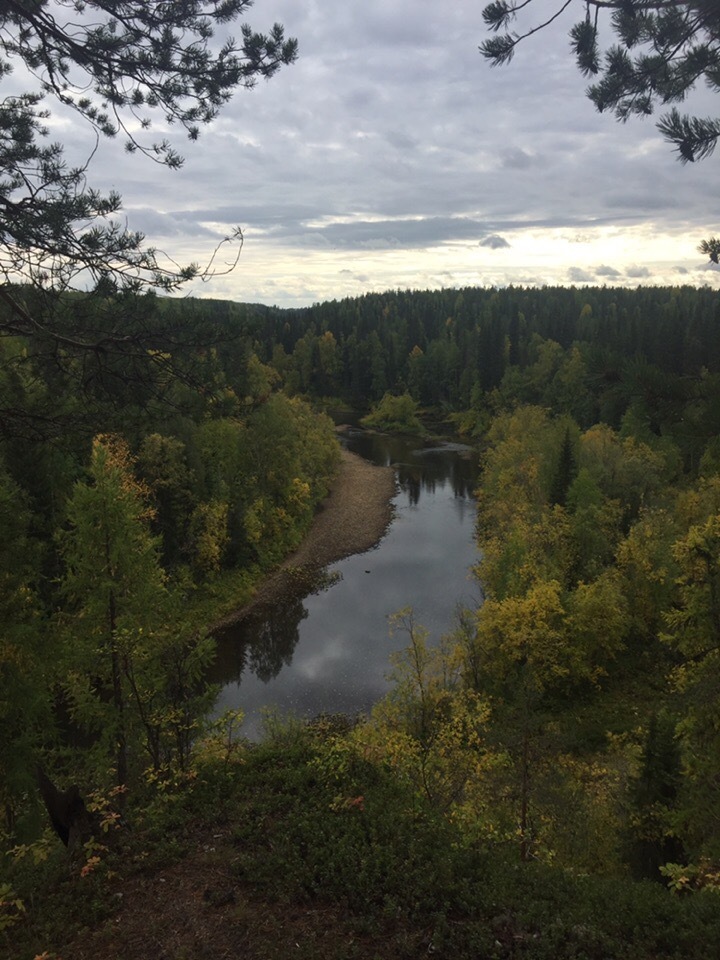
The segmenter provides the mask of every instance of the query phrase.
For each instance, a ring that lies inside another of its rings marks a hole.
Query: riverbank
[[[320,569],[354,554],[368,551],[382,538],[392,518],[392,500],[396,491],[395,473],[392,468],[373,465],[358,455],[342,449],[339,469],[329,496],[322,502],[307,534],[298,549],[286,558],[279,568],[259,583],[251,600],[241,608],[225,617],[213,626],[212,633],[241,621],[260,605],[271,603],[285,592],[290,580],[299,576],[311,576]]]

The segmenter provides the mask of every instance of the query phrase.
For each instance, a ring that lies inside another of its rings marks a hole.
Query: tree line
[[[314,398],[335,397],[360,408],[379,403],[385,393],[408,394],[419,404],[448,414],[464,411],[463,428],[481,430],[487,423],[487,413],[514,401],[540,402],[556,412],[570,412],[584,428],[601,419],[617,429],[629,408],[648,420],[652,432],[674,431],[686,458],[696,465],[704,445],[714,434],[713,414],[720,370],[720,299],[713,289],[685,287],[623,289],[605,288],[498,289],[469,288],[433,291],[396,291],[325,303],[301,310],[253,309],[254,344],[259,357],[277,372],[288,392]]]

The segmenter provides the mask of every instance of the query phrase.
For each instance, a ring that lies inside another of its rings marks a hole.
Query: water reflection
[[[275,677],[284,666],[289,666],[300,637],[300,625],[309,615],[304,602],[309,596],[327,589],[342,578],[341,572],[293,569],[286,574],[282,600],[258,605],[240,624],[232,625],[217,633],[218,651],[210,679],[215,683],[225,684],[233,682],[239,684],[246,666],[261,682],[266,683]]]
[[[469,499],[473,496],[478,474],[475,454],[471,447],[458,443],[432,444],[418,446],[418,441],[407,438],[390,437],[358,430],[351,430],[344,436],[344,442],[347,447],[372,462],[382,466],[392,465],[396,469],[400,485],[406,490],[409,501],[413,504],[418,504],[423,490],[434,495],[439,485],[443,490],[448,484],[454,496],[461,499]]]
[[[272,706],[308,717],[323,712],[365,713],[386,691],[390,652],[403,644],[402,638],[389,638],[388,616],[405,606],[413,606],[417,619],[437,638],[451,627],[457,605],[474,606],[480,602],[479,590],[469,571],[477,559],[474,538],[475,505],[471,495],[478,474],[468,449],[459,445],[419,447],[404,440],[353,432],[344,440],[349,448],[376,463],[395,466],[401,488],[395,499],[395,517],[385,537],[375,549],[334,564],[312,581],[302,576],[290,577],[282,599],[221,635],[213,680],[223,685],[218,710],[241,706],[248,716],[245,731],[249,737],[259,734],[261,708]]]

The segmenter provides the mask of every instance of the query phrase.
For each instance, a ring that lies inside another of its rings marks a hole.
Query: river
[[[222,685],[216,712],[239,707],[245,711],[244,735],[254,739],[261,735],[263,710],[311,718],[322,712],[354,715],[368,711],[387,692],[391,652],[406,645],[401,634],[390,637],[388,618],[402,608],[412,606],[416,621],[428,629],[435,640],[452,628],[458,606],[475,607],[480,601],[480,590],[470,571],[478,556],[474,538],[475,504],[472,494],[477,478],[477,458],[469,447],[449,442],[425,443],[352,430],[343,440],[349,449],[380,465],[394,465],[398,482],[393,519],[382,541],[371,550],[331,565],[316,583],[301,582],[281,602],[256,612],[218,637],[218,655],[212,679]]]

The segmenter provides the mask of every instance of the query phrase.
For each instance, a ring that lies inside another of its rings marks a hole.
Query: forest
[[[720,634],[720,294],[708,288],[508,288],[377,293],[299,310],[134,294],[118,299],[76,294],[58,306],[56,331],[82,312],[109,341],[121,329],[142,331],[144,349],[97,350],[20,335],[0,339],[2,574],[0,664],[0,787],[3,803],[0,933],[7,947],[25,936],[27,957],[60,947],[77,932],[78,918],[63,924],[29,894],[37,886],[74,901],[91,882],[100,923],[117,875],[199,819],[245,817],[238,830],[248,846],[242,877],[280,900],[335,899],[382,937],[390,920],[409,937],[406,956],[444,945],[461,957],[704,957],[718,933],[715,903],[720,886],[718,685]],[[253,586],[299,542],[332,482],[340,453],[329,412],[352,410],[379,426],[418,430],[430,423],[469,439],[480,455],[476,572],[485,598],[436,644],[408,608],[394,616],[394,686],[369,716],[270,726],[264,745],[244,744],[236,717],[212,718],[214,691],[205,678],[214,650],[207,626],[248,598]],[[72,784],[85,801],[92,830],[77,841],[70,881],[63,847],[49,826],[43,801]],[[16,289],[13,296],[32,310],[35,290]],[[400,878],[409,870],[418,886],[407,892]],[[477,893],[484,875],[492,892]]]
[[[222,330],[211,306],[202,311],[150,299],[130,306],[141,314],[145,349],[91,354],[10,336],[2,339],[2,558],[3,676],[1,781],[7,833],[23,836],[23,818],[35,778],[35,764],[44,750],[53,753],[60,768],[82,756],[101,780],[109,763],[116,787],[127,785],[148,760],[155,770],[186,764],[193,728],[209,705],[203,677],[213,650],[205,628],[232,604],[240,606],[255,581],[298,543],[334,473],[339,453],[331,421],[302,400],[274,389],[278,377],[253,354],[241,329]],[[72,305],[74,321],[81,310],[94,309],[96,324],[119,322],[92,299]],[[87,737],[87,750],[69,750],[67,726]],[[160,358],[153,347],[153,335],[165,345]],[[226,340],[224,364],[214,340]],[[174,332],[190,341],[173,343]]]
[[[670,884],[713,886],[718,852],[716,775],[719,744],[716,738],[718,630],[718,416],[720,412],[719,296],[711,289],[518,289],[397,292],[319,306],[290,316],[268,312],[258,349],[290,388],[320,397],[338,391],[350,402],[364,398],[382,407],[385,394],[409,395],[417,408],[443,411],[459,431],[477,438],[481,449],[477,572],[486,600],[441,651],[425,649],[421,625],[406,623],[411,648],[399,667],[398,695],[380,709],[385,750],[396,736],[412,738],[399,753],[418,762],[415,773],[423,789],[489,835],[517,836],[522,859],[540,855],[580,870],[625,866],[635,877],[665,877]],[[482,732],[483,748],[471,737],[456,757],[449,746],[462,723]],[[459,772],[476,762],[487,767],[459,786]]]

